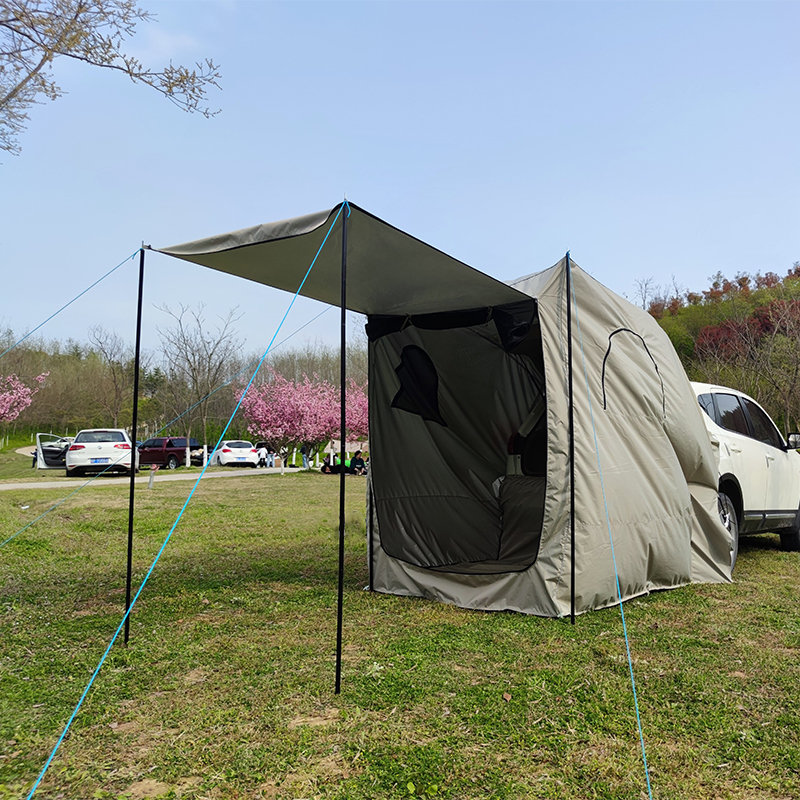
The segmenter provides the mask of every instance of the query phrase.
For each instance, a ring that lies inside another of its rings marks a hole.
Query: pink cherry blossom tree
[[[251,387],[242,402],[242,410],[248,422],[248,430],[254,437],[268,441],[285,457],[291,448],[305,445],[310,459],[340,432],[339,391],[335,386],[315,375],[311,378],[304,374],[302,381],[292,381],[271,369],[268,381],[259,387]],[[359,440],[365,439],[368,431],[368,415],[365,388],[350,380],[347,391],[347,425],[350,436]]]
[[[347,435],[349,440],[363,442],[369,438],[369,424],[368,403],[367,384],[360,385],[351,378],[348,382],[346,397],[346,417]]]
[[[14,420],[31,404],[33,395],[37,393],[41,385],[50,373],[46,372],[34,378],[38,386],[28,386],[13,373],[5,377],[0,377],[0,422],[9,422]]]

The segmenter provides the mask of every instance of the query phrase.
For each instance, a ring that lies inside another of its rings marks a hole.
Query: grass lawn
[[[38,470],[31,467],[32,460],[30,456],[17,453],[15,447],[13,446],[0,451],[0,481],[34,483],[50,482],[63,479],[65,486],[76,488],[90,479],[93,475],[65,478],[65,469],[47,470]],[[176,474],[200,474],[202,467],[194,466],[187,468],[181,465],[177,470]],[[123,473],[110,471],[96,477],[101,482],[110,478],[117,478],[122,477]],[[235,467],[223,467],[215,465],[209,468],[209,472],[229,472]],[[149,470],[149,465],[143,465],[138,474],[139,477],[147,477]],[[29,452],[33,451],[33,446],[27,447],[24,442],[15,446],[22,448]],[[158,475],[168,474],[171,472],[162,467]]]
[[[312,473],[209,481],[202,484],[133,612],[131,646],[115,646],[35,797],[45,798],[430,798],[647,798],[618,608],[584,615],[575,624],[514,614],[469,612],[441,604],[365,593],[364,480],[348,477],[343,692],[334,696],[338,479]],[[660,800],[800,797],[800,557],[779,551],[777,536],[742,543],[734,585],[693,586],[630,602],[625,607],[654,796]],[[122,616],[127,522],[127,487],[92,485],[0,550],[0,800],[24,797],[52,748]],[[137,488],[135,584],[145,575],[192,483],[157,483],[155,489]],[[4,539],[63,495],[32,487],[0,493],[0,540]]]

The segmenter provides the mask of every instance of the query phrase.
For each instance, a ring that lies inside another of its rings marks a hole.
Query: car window
[[[762,442],[782,449],[784,445],[783,440],[769,416],[754,402],[744,398],[741,399],[747,409],[753,426],[755,438]]]
[[[164,439],[160,438],[152,438],[145,441],[142,447],[149,448],[159,448],[163,445]]]
[[[725,429],[745,435],[750,436],[750,432],[744,410],[737,396],[728,394],[717,393],[715,397],[717,409],[719,415],[718,424]]]
[[[124,434],[120,431],[87,431],[79,433],[75,441],[78,443],[95,443],[118,442],[122,442],[126,441]]]
[[[228,447],[233,448],[243,448],[252,449],[252,444],[247,441],[231,441],[226,443]]]
[[[171,447],[186,448],[186,441],[185,436],[181,438],[175,438],[171,440]]]
[[[712,395],[709,393],[698,395],[698,401],[700,406],[711,419],[717,422]]]

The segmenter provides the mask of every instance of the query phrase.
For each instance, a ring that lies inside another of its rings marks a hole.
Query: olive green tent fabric
[[[365,314],[419,314],[515,302],[525,298],[515,289],[455,259],[386,223],[353,204],[346,204],[343,213],[348,214],[347,305],[350,310]],[[301,291],[301,295],[339,306],[341,296],[342,221],[340,205],[330,210],[278,222],[264,224],[175,246],[154,249],[159,252],[293,293],[297,291],[310,265],[314,264]]]
[[[343,214],[348,213],[347,307],[368,315],[370,332],[370,419],[371,471],[368,501],[369,586],[376,591],[426,597],[476,609],[512,610],[546,616],[569,615],[573,588],[571,514],[575,521],[574,607],[577,614],[618,602],[613,548],[622,599],[693,582],[729,582],[731,538],[717,517],[717,464],[696,400],[670,340],[651,317],[567,262],[505,285],[351,205],[162,249],[160,252],[294,293],[313,261],[302,295],[339,305]],[[573,349],[575,506],[570,507],[569,361],[567,343],[571,334]],[[567,272],[572,276],[573,298],[567,295]],[[567,306],[572,302],[572,327],[568,331]]]
[[[573,263],[571,269],[574,291],[572,316],[575,447],[575,613],[606,607],[618,602],[615,563],[622,599],[695,582],[730,581],[730,537],[717,517],[717,466],[699,408],[684,371],[667,336],[650,316],[605,288]],[[564,260],[552,268],[511,283],[537,301],[545,375],[547,427],[547,474],[539,548],[535,562],[528,569],[500,574],[444,573],[389,555],[381,538],[380,453],[373,453],[375,478],[369,510],[371,584],[376,590],[399,594],[419,595],[475,609],[513,610],[546,616],[569,615],[572,589],[569,469],[567,310],[567,265]],[[439,376],[445,384],[451,368],[444,364]],[[515,509],[501,512],[500,529]],[[452,528],[447,534],[457,540],[462,531]],[[475,382],[485,374],[477,365]],[[505,481],[526,481],[514,475]],[[496,500],[499,514],[503,495]]]

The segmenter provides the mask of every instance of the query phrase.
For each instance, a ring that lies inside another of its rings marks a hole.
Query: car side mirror
[[[788,437],[788,449],[800,449],[800,433],[790,433]]]

